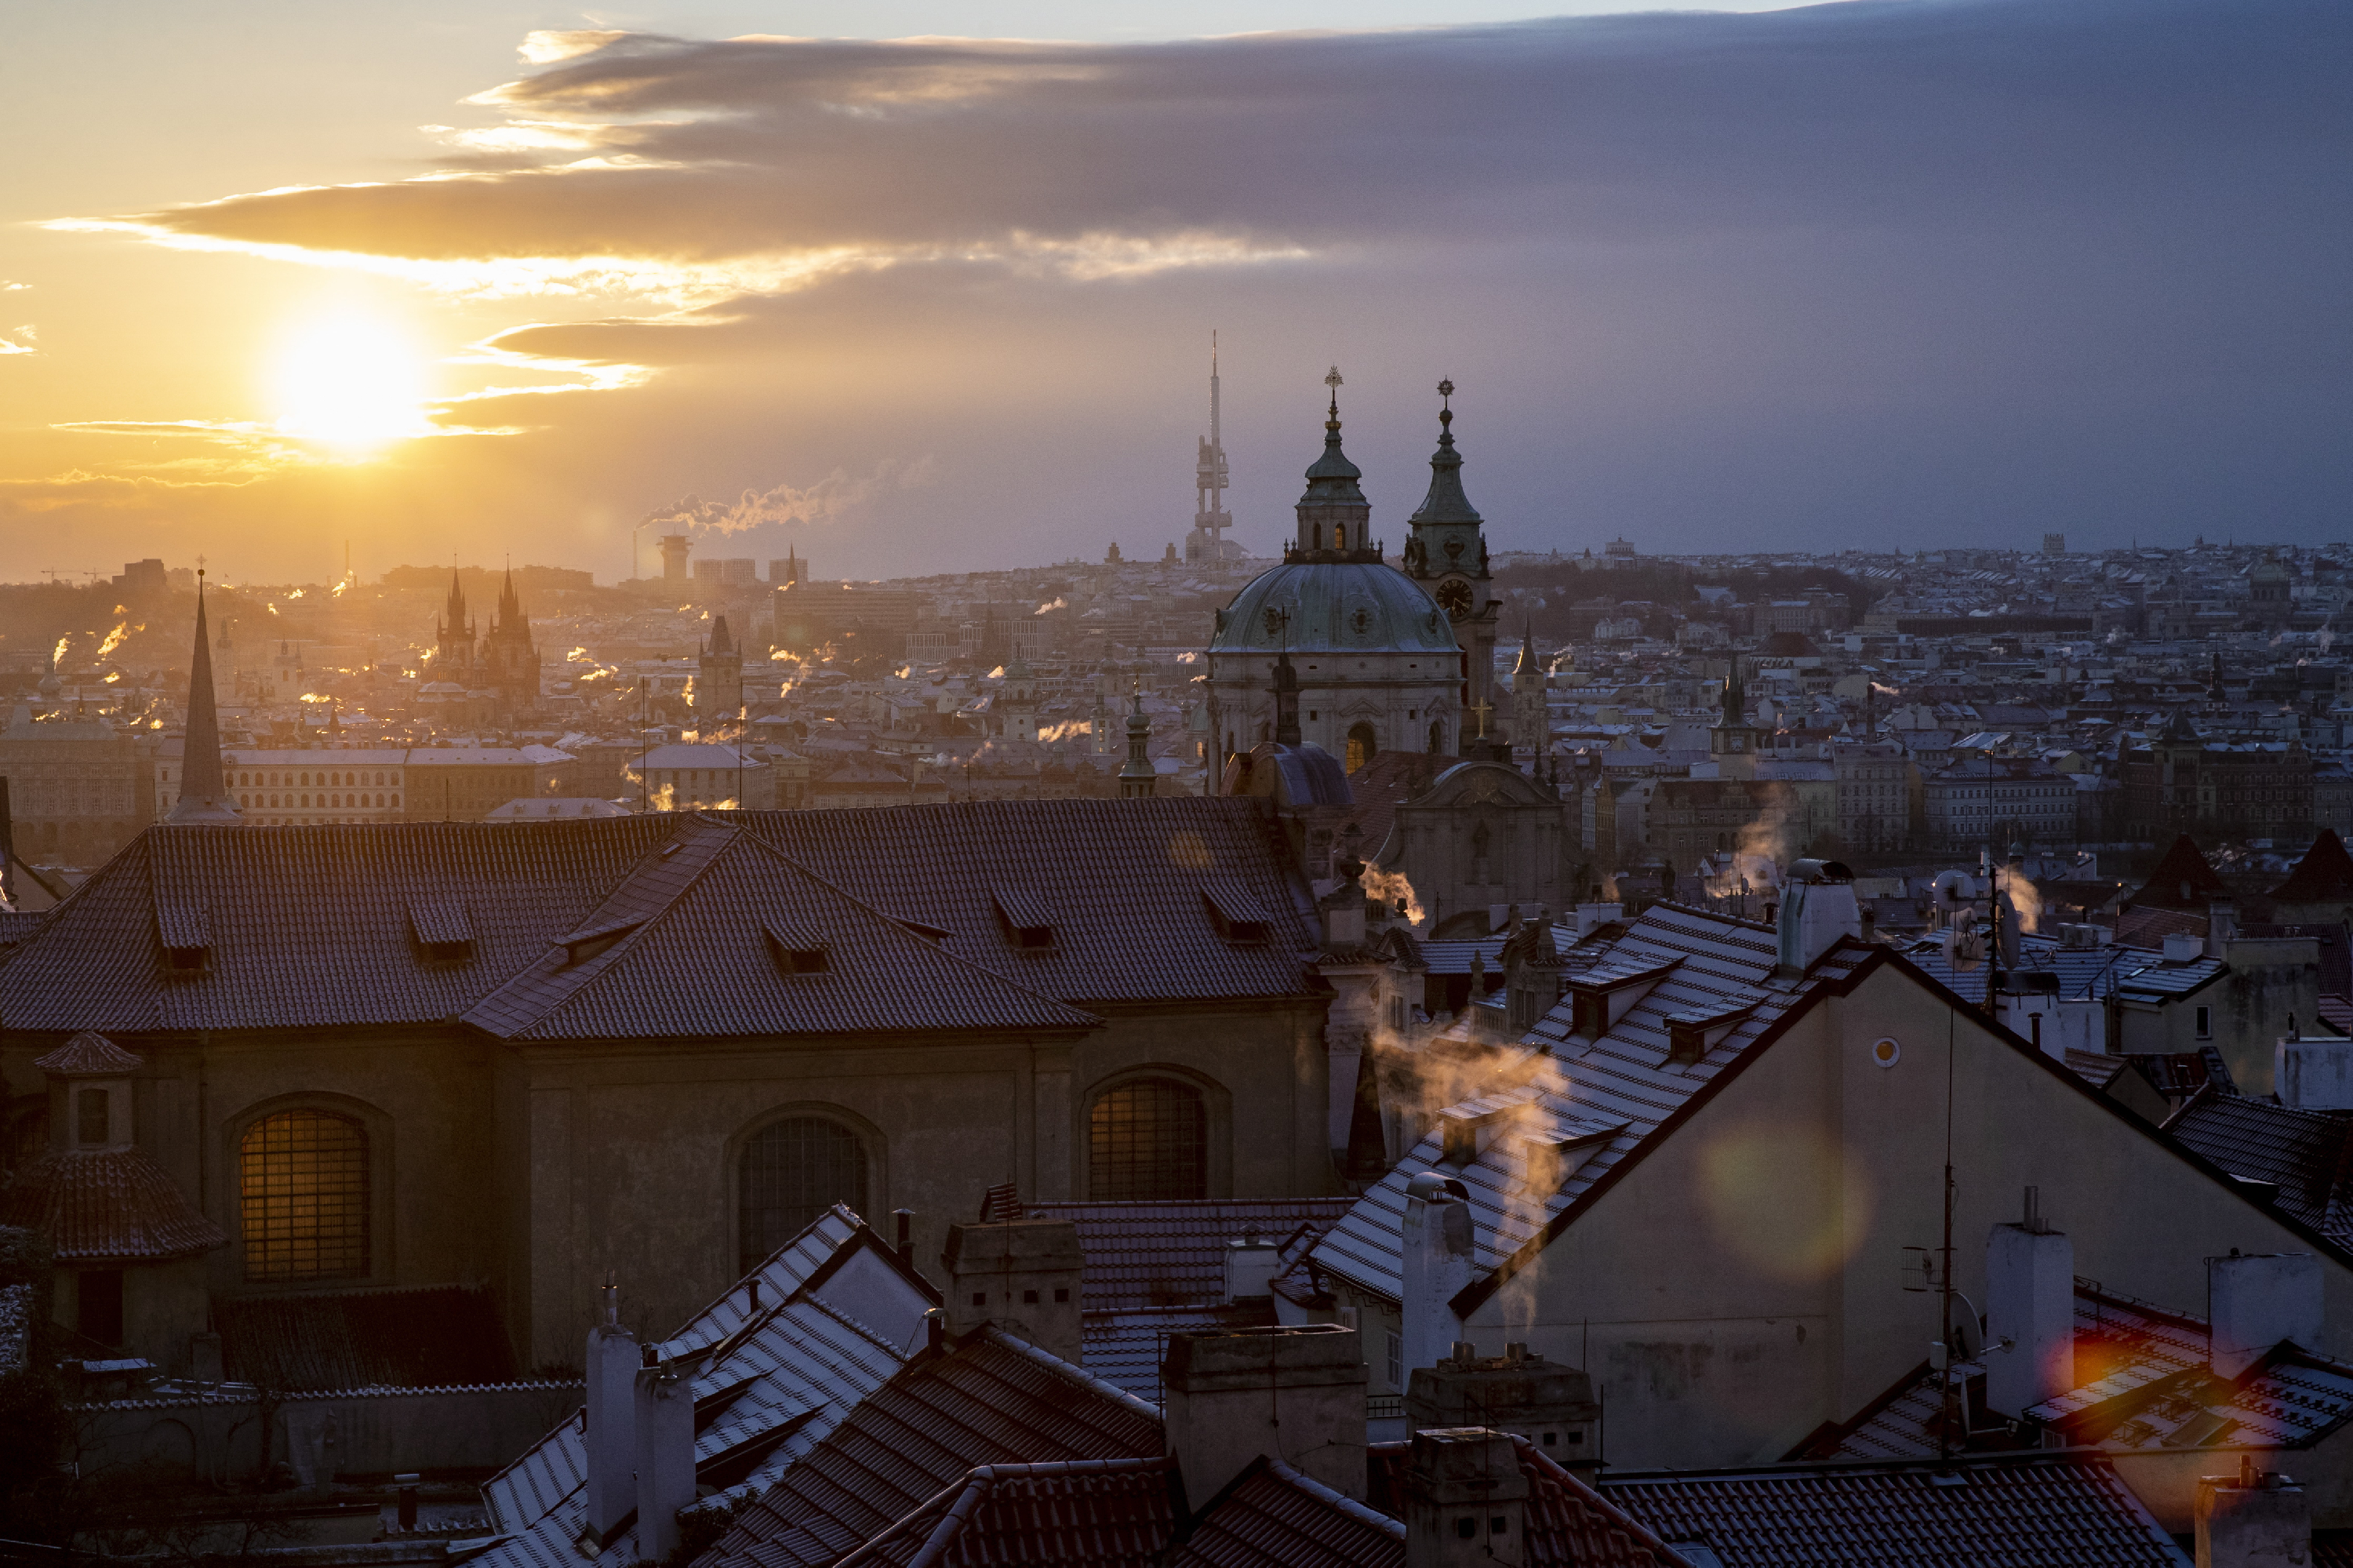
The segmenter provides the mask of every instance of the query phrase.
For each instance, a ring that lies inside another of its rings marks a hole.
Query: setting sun
[[[420,360],[412,344],[379,321],[349,316],[328,318],[302,328],[290,338],[278,358],[274,386],[278,429],[284,435],[322,441],[342,449],[366,449],[430,432],[421,408],[424,393]]]

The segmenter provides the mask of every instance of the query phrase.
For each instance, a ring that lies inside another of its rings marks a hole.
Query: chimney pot
[[[1084,1259],[1074,1224],[1063,1220],[1025,1218],[1015,1221],[953,1225],[942,1260],[948,1276],[946,1331],[959,1338],[991,1321],[1008,1333],[1078,1366],[1082,1356],[1082,1291]]]
[[[679,1511],[693,1502],[696,1497],[694,1400],[691,1383],[665,1358],[658,1364],[639,1369],[635,1378],[637,1557],[659,1563],[680,1544]]]
[[[2323,1275],[2317,1257],[2308,1254],[2242,1255],[2235,1250],[2230,1256],[2209,1259],[2210,1367],[2218,1377],[2236,1378],[2284,1340],[2291,1340],[2306,1351],[2324,1351]]]
[[[602,1548],[637,1504],[635,1482],[636,1454],[634,1380],[642,1358],[634,1332],[618,1323],[617,1288],[609,1276],[603,1291],[606,1320],[590,1330],[586,1345],[586,1447],[588,1531]]]
[[[2010,1343],[1987,1351],[1986,1404],[1989,1410],[2012,1418],[2074,1386],[2073,1258],[2071,1240],[2047,1224],[2039,1210],[2039,1192],[2030,1187],[2022,1223],[1993,1226],[1987,1246],[1987,1316],[1989,1339]]]
[[[2243,1456],[2239,1475],[2200,1478],[2193,1505],[2195,1560],[2200,1568],[2288,1568],[2310,1562],[2312,1547],[2311,1501],[2303,1489],[2284,1474],[2262,1472],[2252,1456]]]
[[[1482,1427],[1452,1427],[1416,1432],[1403,1484],[1407,1568],[1516,1568],[1525,1563],[1525,1504],[1530,1488],[1511,1436]]]

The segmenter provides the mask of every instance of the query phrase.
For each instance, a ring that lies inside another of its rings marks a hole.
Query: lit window
[[[1095,1101],[1091,1113],[1091,1197],[1097,1201],[1151,1201],[1198,1200],[1207,1196],[1207,1113],[1200,1092],[1174,1079],[1137,1080],[1111,1090]]]
[[[747,1273],[838,1202],[861,1215],[867,1208],[867,1155],[857,1135],[838,1122],[817,1117],[796,1117],[766,1126],[745,1144],[739,1160],[739,1266]]]
[[[321,1280],[361,1277],[368,1273],[369,1176],[367,1135],[356,1121],[320,1110],[298,1109],[278,1113],[257,1122],[246,1131],[239,1147],[240,1215],[249,1281]]]

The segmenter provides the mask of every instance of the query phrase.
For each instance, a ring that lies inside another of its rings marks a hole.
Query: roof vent
[[[474,937],[464,905],[457,899],[419,897],[410,900],[408,909],[413,938],[428,962],[462,962],[473,957]]]
[[[1052,911],[1039,896],[1025,891],[998,888],[991,890],[996,907],[1010,940],[1023,952],[1051,953],[1057,947],[1056,921]]]
[[[788,975],[800,976],[830,973],[829,947],[821,936],[808,928],[773,919],[763,924],[772,955],[781,971]]]

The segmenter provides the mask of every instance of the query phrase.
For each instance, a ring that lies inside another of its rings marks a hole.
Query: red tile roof
[[[1337,1493],[1280,1461],[1261,1457],[1204,1509],[1169,1563],[1171,1568],[1403,1568],[1406,1559],[1404,1527],[1400,1521]]]
[[[1530,1489],[1526,1502],[1525,1560],[1527,1568],[1684,1568],[1686,1560],[1619,1504],[1546,1457],[1525,1438],[1514,1436],[1513,1443]],[[1402,1510],[1412,1445],[1409,1442],[1373,1445],[1368,1453],[1372,1502],[1386,1511]]]
[[[119,1046],[95,1032],[85,1031],[72,1037],[65,1045],[37,1059],[34,1065],[44,1072],[60,1076],[96,1075],[112,1076],[130,1074],[143,1065],[145,1059]]]
[[[767,1037],[902,1031],[1090,1030],[1098,1020],[930,942],[793,864],[766,843],[730,824],[698,818],[686,823],[662,851],[634,868],[576,931],[546,948],[522,972],[467,1012],[466,1021],[493,1036],[511,1040]],[[794,953],[817,955],[822,969],[796,973],[786,966]]]
[[[1004,1564],[1035,1568],[1158,1568],[1177,1519],[1181,1489],[1172,1457],[1149,1457],[984,1466],[976,1468],[842,1561],[838,1568],[874,1568],[884,1563],[913,1568],[947,1564]]]
[[[698,1568],[807,1568],[829,1563],[881,1532],[981,1465],[1155,1457],[1165,1443],[1157,1413],[1131,1396],[992,1329],[983,1329],[934,1355],[920,1356],[872,1393],[736,1520],[726,1537],[697,1561]]]
[[[2188,834],[2178,835],[2146,882],[2126,900],[2126,908],[2160,907],[2205,915],[2210,899],[2229,899],[2232,894]]]
[[[225,1244],[227,1235],[191,1204],[155,1161],[134,1146],[53,1151],[26,1166],[0,1196],[0,1223],[37,1231],[49,1241],[58,1260],[68,1262],[150,1262],[198,1254]]]
[[[734,817],[813,873],[901,918],[947,930],[947,948],[1074,1004],[1180,999],[1238,999],[1309,994],[1318,983],[1301,959],[1318,946],[1311,895],[1266,800],[1227,797],[1176,797],[1128,800],[981,801],[852,810],[747,812]],[[1230,941],[1217,929],[1204,887],[1212,881],[1244,895],[1268,913],[1272,926],[1263,941]],[[1053,946],[1024,950],[1008,922],[1042,916],[1052,924]]]

